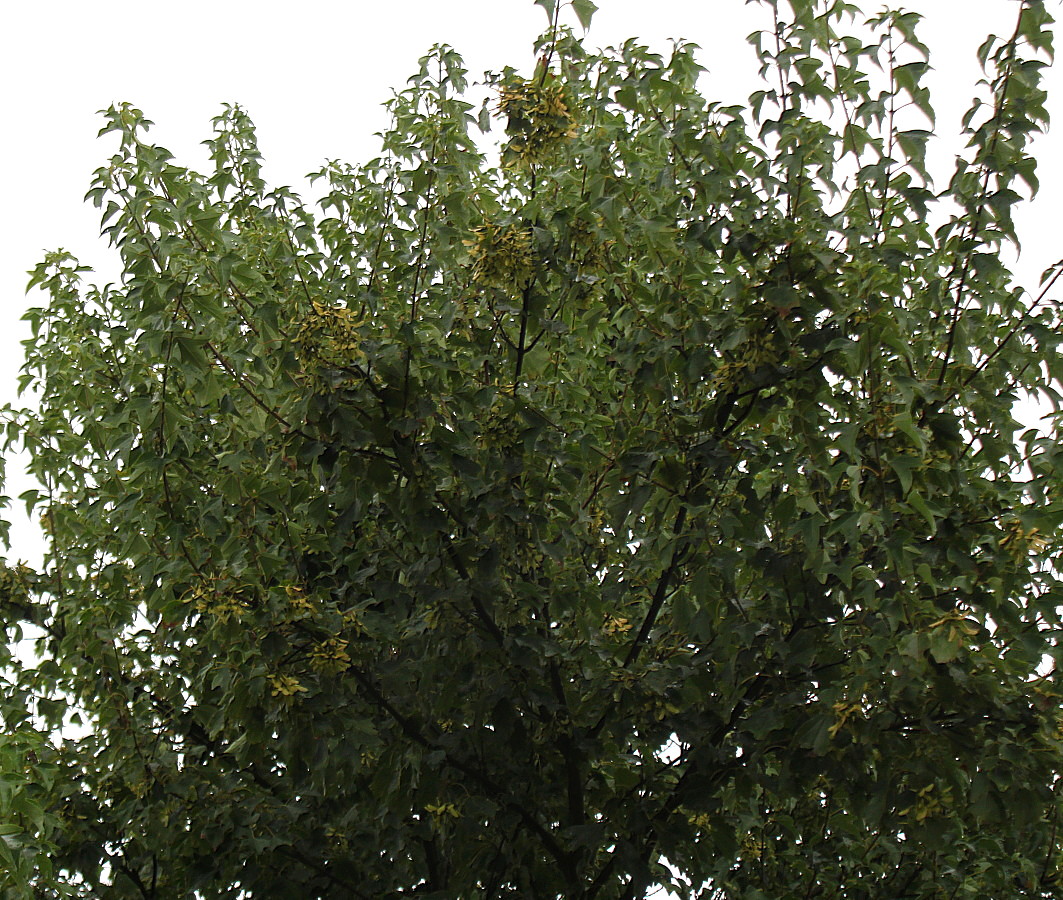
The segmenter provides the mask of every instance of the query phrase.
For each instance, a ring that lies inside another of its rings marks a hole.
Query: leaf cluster
[[[40,664],[10,672],[0,753],[0,854],[20,889],[109,897],[554,897],[635,900],[659,885],[706,900],[770,897],[1052,897],[1059,888],[1060,683],[1059,679],[1061,464],[1056,431],[1020,433],[1013,407],[1028,394],[1058,400],[1060,324],[1053,266],[1036,296],[1017,287],[1000,254],[1016,237],[1011,209],[1037,184],[1029,140],[1048,123],[1039,76],[1052,47],[1045,4],[1023,0],[1013,35],[983,45],[984,97],[963,122],[969,144],[950,179],[929,179],[927,53],[910,12],[866,16],[852,3],[765,2],[770,28],[752,37],[766,82],[744,107],[703,98],[693,44],[660,56],[635,41],[595,52],[552,18],[535,72],[497,77],[509,143],[484,149],[459,55],[437,46],[389,105],[393,120],[375,160],[322,167],[320,210],[264,182],[253,128],[244,109],[228,105],[214,122],[209,173],[189,171],[148,138],[150,122],[129,104],[107,109],[104,130],[120,144],[88,191],[124,266],[120,284],[92,287],[71,255],[54,252],[31,275],[49,300],[33,311],[23,379],[40,404],[8,415],[7,445],[27,448],[42,488],[22,498],[40,513],[51,546],[42,571],[0,570],[0,610],[12,641],[27,622],[39,630]],[[594,4],[572,4],[585,27]]]

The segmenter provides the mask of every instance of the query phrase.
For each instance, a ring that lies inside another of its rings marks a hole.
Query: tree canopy
[[[120,283],[93,287],[73,256],[55,251],[32,272],[48,303],[33,309],[23,381],[36,403],[7,413],[7,448],[25,447],[41,488],[22,497],[40,515],[50,546],[40,570],[13,563],[0,570],[0,612],[7,635],[0,706],[0,884],[8,897],[209,898],[644,898],[657,886],[702,899],[1058,897],[1061,890],[1059,568],[1063,481],[1054,414],[1043,430],[1022,431],[1014,407],[1029,396],[1059,406],[1059,263],[1031,291],[1016,283],[1005,261],[1017,237],[1011,211],[1038,187],[1030,141],[1048,122],[1040,76],[1052,53],[1044,2],[1021,0],[1014,32],[983,44],[981,98],[962,121],[966,151],[932,181],[926,153],[934,118],[915,13],[867,13],[843,0],[762,0],[768,29],[752,37],[765,85],[741,106],[703,97],[694,45],[680,42],[664,57],[636,42],[596,51],[581,34],[594,4],[538,0],[550,16],[533,71],[494,74],[491,99],[478,110],[457,52],[439,45],[392,101],[379,156],[360,166],[331,161],[315,177],[324,194],[318,209],[264,182],[252,124],[241,106],[228,105],[212,124],[210,172],[191,172],[148,138],[149,121],[130,104],[107,109],[104,129],[120,142],[88,191],[124,267]],[[10,648],[24,634],[39,635],[37,660],[20,659]]]

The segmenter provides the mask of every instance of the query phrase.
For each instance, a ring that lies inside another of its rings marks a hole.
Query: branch
[[[448,764],[477,782],[493,796],[499,798],[506,807],[517,814],[526,827],[537,835],[545,848],[572,881],[575,877],[570,857],[564,850],[550,831],[539,822],[531,812],[513,798],[507,798],[508,791],[479,769],[469,763],[454,756],[452,751],[427,738],[410,718],[402,714],[373,682],[366,672],[356,667],[351,667],[350,671],[375,703],[394,721],[408,738],[423,748],[441,753]]]
[[[649,608],[640,628],[623,664],[623,668],[630,668],[637,660],[659,615],[673,578],[687,550],[687,544],[678,540],[668,566],[660,576]],[[677,539],[682,531],[687,515],[687,508],[684,504],[680,508],[672,529],[673,536]]]
[[[955,343],[960,319],[964,311],[963,297],[972,264],[973,248],[968,251],[959,274],[951,316],[946,345],[937,381],[938,387],[944,384]],[[1007,103],[1008,86],[1014,70],[1015,58],[1015,47],[1019,37],[1023,16],[1026,10],[1025,4],[1020,4],[1015,29],[1008,43],[1010,50],[1008,65],[997,92],[997,101],[993,111],[996,122],[993,133],[983,147],[984,159],[992,152],[1000,136],[1001,128],[1000,118]],[[967,237],[977,241],[986,209],[989,184],[992,172],[987,160],[984,165],[977,210],[968,220]],[[957,275],[958,259],[950,273],[950,280]]]

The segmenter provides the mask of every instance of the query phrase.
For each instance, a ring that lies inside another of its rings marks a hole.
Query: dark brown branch
[[[538,836],[544,847],[568,876],[574,878],[570,856],[561,846],[551,832],[539,822],[533,814],[513,798],[507,796],[508,792],[477,767],[455,756],[451,750],[440,746],[424,735],[410,717],[405,716],[391,703],[366,672],[353,666],[350,671],[375,704],[397,724],[406,737],[423,748],[442,752],[448,764],[477,782],[506,807],[517,814],[526,827]]]
[[[687,543],[678,540],[683,529],[687,515],[687,505],[682,505],[677,514],[672,531],[677,542],[668,565],[658,580],[649,609],[623,663],[624,668],[630,668],[636,661],[644,648],[650,633],[659,615],[669,591],[673,579],[686,553]]]

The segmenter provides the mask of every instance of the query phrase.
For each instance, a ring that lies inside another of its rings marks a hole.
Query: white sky
[[[25,327],[19,320],[25,308],[41,298],[24,296],[26,273],[48,249],[63,248],[99,269],[102,281],[117,277],[112,255],[98,237],[98,211],[81,201],[93,171],[112,153],[112,143],[94,138],[101,122],[95,111],[117,101],[130,100],[155,122],[154,139],[170,149],[182,163],[205,167],[204,140],[223,101],[241,102],[257,124],[269,182],[297,186],[328,157],[358,162],[376,154],[373,133],[386,126],[380,103],[415,70],[417,60],[436,41],[452,44],[464,55],[472,77],[508,65],[527,70],[532,62],[531,43],[547,22],[542,10],[529,0],[404,0],[393,2],[238,0],[191,0],[166,4],[153,0],[40,0],[5,4],[0,69],[7,136],[0,149],[7,188],[0,233],[0,401],[13,401]],[[737,104],[757,87],[756,62],[744,36],[768,23],[766,9],[737,0],[602,0],[587,41],[596,45],[614,44],[634,35],[664,52],[670,37],[684,37],[702,45],[708,95]],[[931,82],[941,135],[955,134],[979,75],[974,53],[986,33],[1011,34],[1017,4],[1012,0],[909,0],[904,6],[927,15],[922,31],[935,71]],[[1043,194],[1019,219],[1024,235],[1023,281],[1032,289],[1042,269],[1063,255],[1058,222],[1063,186],[1057,133],[1038,143]],[[18,515],[11,557],[36,559],[40,543]],[[1063,110],[1063,77],[1054,69],[1047,79],[1057,89],[1050,108]],[[15,497],[26,486],[15,479],[6,492]],[[1062,0],[1047,0],[1050,11],[1060,17]],[[876,12],[882,4],[863,0],[865,8]]]

